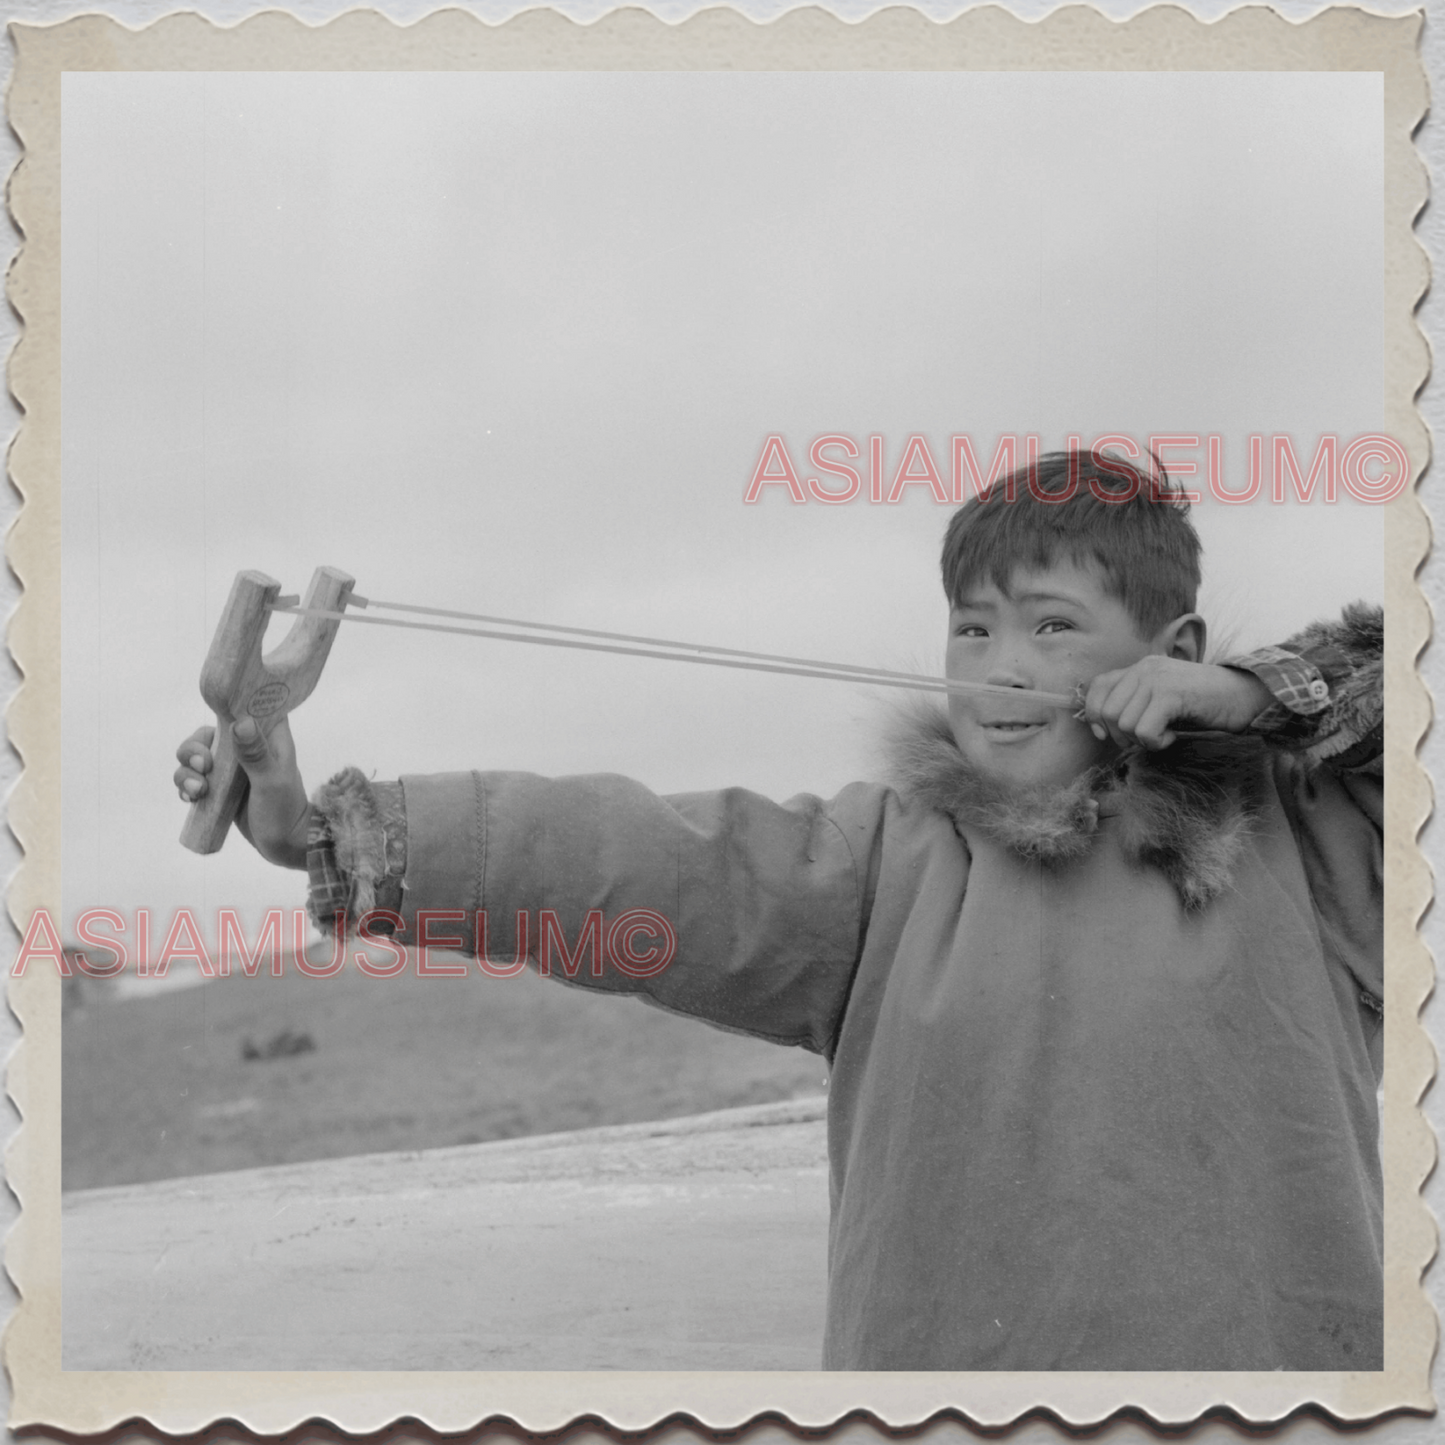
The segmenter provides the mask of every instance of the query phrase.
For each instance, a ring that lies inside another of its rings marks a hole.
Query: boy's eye
[[[954,635],[962,637],[987,637],[987,629],[980,624],[972,623],[963,623],[956,626]]]
[[[1073,629],[1073,624],[1065,619],[1054,618],[1043,622],[1038,629],[1042,633],[1062,632]]]

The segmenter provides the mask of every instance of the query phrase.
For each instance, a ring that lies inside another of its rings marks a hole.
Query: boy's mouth
[[[986,735],[1003,741],[1020,739],[1043,730],[1048,725],[1044,720],[1023,721],[999,720],[981,722],[980,726]]]

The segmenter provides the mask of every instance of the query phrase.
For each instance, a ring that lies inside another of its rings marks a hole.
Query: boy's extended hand
[[[1187,724],[1192,728],[1242,732],[1274,699],[1260,679],[1242,670],[1151,654],[1129,667],[1097,675],[1087,688],[1082,716],[1098,739],[1111,738],[1121,749],[1137,745],[1156,750],[1168,747],[1175,739],[1174,725]]]
[[[283,717],[268,734],[263,734],[253,718],[245,716],[232,726],[232,738],[236,756],[249,781],[249,791],[236,820],[243,834],[267,860],[290,868],[305,869],[310,804],[299,770],[287,719]],[[215,728],[208,726],[196,729],[177,749],[178,766],[173,778],[183,802],[191,803],[208,791]]]

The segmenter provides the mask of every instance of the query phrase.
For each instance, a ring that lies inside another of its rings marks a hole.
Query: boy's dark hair
[[[1124,604],[1142,635],[1149,636],[1177,616],[1193,611],[1200,581],[1200,543],[1187,514],[1187,503],[1161,466],[1149,472],[1112,453],[1077,450],[1051,453],[998,482],[986,497],[973,497],[954,514],[948,526],[942,553],[942,584],[954,607],[985,577],[1006,594],[1016,567],[1047,568],[1062,558],[1079,565],[1097,564],[1108,593]]]

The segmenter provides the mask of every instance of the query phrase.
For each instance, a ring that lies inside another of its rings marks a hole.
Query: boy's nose
[[[1030,688],[1034,686],[1034,681],[1020,658],[1014,655],[1000,655],[993,659],[985,680],[991,685],[1011,687]]]

